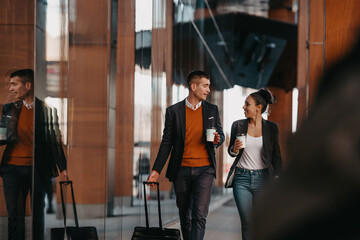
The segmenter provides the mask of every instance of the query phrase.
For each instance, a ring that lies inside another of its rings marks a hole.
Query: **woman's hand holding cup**
[[[245,148],[245,135],[240,135],[236,136],[236,137],[233,148],[233,152],[236,153],[240,150],[240,149]]]

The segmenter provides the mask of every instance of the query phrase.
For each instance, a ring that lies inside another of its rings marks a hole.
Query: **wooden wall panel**
[[[9,102],[13,100],[9,93],[8,89],[9,85],[8,84],[10,80],[9,75],[13,71],[24,68],[34,68],[34,25],[21,25],[17,26],[13,25],[0,25],[0,76],[1,80],[0,83],[0,88],[5,90],[0,92],[0,102],[5,103]]]
[[[165,27],[160,29],[152,29],[152,46],[151,59],[152,69],[151,67],[152,87],[153,90],[152,95],[151,124],[151,147],[150,151],[151,167],[152,167],[158,152],[159,148],[162,138],[162,134],[164,126],[164,122],[165,116],[164,117],[165,110],[162,105],[162,98],[167,97],[162,95],[162,81],[166,81],[163,76],[166,71],[165,66],[166,60],[165,50],[164,46],[168,46],[167,45],[168,40],[166,36],[167,34]],[[162,190],[170,190],[171,186],[167,179],[166,180],[165,175],[167,168],[167,163],[159,178],[162,186]]]
[[[270,105],[270,114],[268,119],[278,124],[279,126],[279,135],[281,152],[283,160],[284,167],[288,161],[287,144],[288,140],[292,133],[292,92],[287,92],[281,88],[270,87],[269,89],[276,98],[277,102],[274,104]]]
[[[78,146],[70,148],[68,153],[69,157],[69,162],[68,173],[71,178],[74,182],[74,190],[76,194],[76,199],[77,207],[80,208],[82,204],[98,204],[100,206],[105,204],[105,179],[104,175],[105,171],[106,152],[106,148],[101,146],[94,147],[94,146]],[[60,196],[58,195],[58,201]],[[85,135],[87,134],[81,133]]]
[[[299,4],[298,43],[298,75],[297,86],[299,91],[298,106],[298,121],[297,125],[300,126],[302,122],[306,117],[314,99],[318,84],[323,75],[324,67],[324,18],[325,2],[320,0],[316,1],[300,0]]]
[[[317,1],[299,0],[299,20],[298,43],[298,79],[299,99],[298,126],[301,125],[316,98],[316,92],[322,89],[318,89],[319,83],[323,77],[324,72],[338,59],[344,56],[353,46],[358,37],[360,25],[360,16],[358,13],[360,10],[360,2],[356,0],[321,0]]]
[[[268,12],[268,18],[275,20],[279,20],[279,21],[291,23],[295,23],[295,14],[292,10],[288,10],[288,9],[284,7],[290,7],[293,5],[292,0],[283,0],[280,5],[276,8],[270,9]]]
[[[102,108],[106,108],[107,98],[107,46],[105,42],[101,44],[93,44],[89,45],[77,44],[74,46],[70,47],[70,59],[69,63],[71,72],[70,81],[68,89],[72,92],[71,98],[76,98],[76,107],[83,108],[81,107]]]
[[[310,24],[309,29],[310,33],[308,39],[308,43],[309,63],[308,67],[309,75],[309,80],[308,84],[309,88],[308,95],[309,93],[308,111],[311,110],[312,103],[316,97],[317,88],[320,81],[323,77],[324,69],[324,46],[325,42],[324,35],[324,23],[325,5],[325,1],[310,1],[310,12],[309,10],[310,18]]]
[[[165,116],[165,108],[172,104],[171,103],[173,78],[172,74],[173,54],[172,44],[173,12],[172,0],[166,0],[164,8],[165,8],[165,16],[161,10],[153,14],[155,19],[153,20],[161,22],[162,18],[166,18],[166,22],[163,26],[152,29],[152,38],[151,61],[152,86],[153,90],[152,99],[151,124],[151,147],[150,151],[151,167],[153,166],[155,159],[157,155],[162,138]],[[162,191],[171,191],[171,183],[164,177],[167,169],[167,163],[159,178],[162,188],[161,186]],[[167,89],[166,96],[163,95],[162,88],[162,81],[166,81],[166,85]],[[166,98],[166,106],[162,106],[162,98]]]
[[[107,122],[107,110],[104,106],[103,108],[89,107],[85,108],[76,106],[76,107],[69,109],[74,112],[71,120],[71,142],[73,147],[96,147],[107,147],[107,132],[99,126],[106,126]]]
[[[308,81],[307,74],[308,59],[307,50],[307,43],[309,27],[309,20],[308,16],[309,6],[307,0],[299,0],[298,27],[298,39],[297,64],[297,78],[298,100],[298,109],[297,126],[300,126],[306,118],[307,114],[307,104],[308,100],[307,87],[307,79]]]
[[[325,37],[326,41],[325,50],[326,61],[325,65],[326,69],[330,67],[336,60],[342,57],[349,52],[354,45],[359,36],[360,30],[360,1],[356,0],[326,0],[326,14]]]
[[[108,1],[104,0],[90,3],[85,0],[77,0],[75,8],[70,8],[69,17],[70,15],[69,32],[70,38],[69,53],[68,106],[68,168],[69,176],[74,182],[79,211],[83,217],[91,217],[93,213],[84,211],[89,204],[93,204],[93,209],[101,218],[104,213],[106,196],[107,145],[108,130],[107,121],[108,111],[107,107],[108,101],[107,97],[108,57],[108,7]]]
[[[0,24],[3,25],[34,25],[34,8],[35,10],[34,0],[1,0],[0,3]]]
[[[24,1],[20,0],[14,0],[12,1],[0,1],[0,110],[2,109],[2,105],[14,100],[12,96],[9,92],[9,83],[10,79],[9,74],[16,70],[24,68],[34,68],[34,18],[35,6],[33,0]],[[0,216],[7,216],[3,194],[2,179],[0,181]],[[27,207],[27,215],[30,215],[30,203],[28,200]],[[0,160],[4,149],[3,145],[0,149]]]
[[[132,1],[118,1],[118,22],[117,45],[117,65],[116,110],[115,161],[115,188],[114,193],[115,197],[129,197],[132,195],[133,163],[134,133],[134,83],[135,61],[135,1],[131,0]]]
[[[76,22],[75,36],[72,40],[77,42],[77,44],[106,44],[108,35],[107,36],[108,30],[108,1],[104,0],[97,1],[91,2],[87,0],[76,0],[77,4],[77,9],[72,9],[74,18]]]

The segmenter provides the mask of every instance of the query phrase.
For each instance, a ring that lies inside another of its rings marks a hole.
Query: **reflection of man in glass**
[[[34,97],[34,72],[30,69],[24,69],[13,72],[10,76],[10,90],[18,101],[3,105],[1,123],[2,127],[6,127],[6,140],[1,141],[1,145],[6,144],[0,169],[0,173],[3,179],[4,193],[8,215],[8,239],[25,239],[25,216],[26,198],[29,191],[32,192],[33,239],[42,240],[44,233],[44,200],[45,196],[44,185],[52,178],[58,176],[58,168],[63,178],[67,177],[66,165],[66,161],[59,136],[56,136],[56,130],[54,129],[57,125],[52,122],[52,118],[51,108],[47,107],[42,101]],[[34,179],[34,186],[31,185]]]

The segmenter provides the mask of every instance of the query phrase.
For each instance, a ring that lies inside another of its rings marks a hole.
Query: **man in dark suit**
[[[32,194],[32,199],[33,239],[40,240],[44,238],[44,209],[45,187],[46,183],[52,178],[58,176],[58,170],[64,179],[67,177],[66,165],[66,161],[61,142],[56,130],[57,126],[53,121],[53,114],[51,109],[42,101],[34,97],[34,72],[30,69],[23,69],[13,72],[10,76],[10,90],[17,101],[4,105],[2,111],[1,126],[6,128],[6,139],[1,141],[1,145],[6,145],[1,163],[0,172],[3,179],[5,201],[8,214],[8,239],[25,239],[25,214],[26,198],[30,190]]]
[[[224,142],[224,136],[219,115],[218,107],[205,101],[207,96],[210,92],[210,78],[208,74],[200,70],[196,70],[189,73],[187,80],[189,88],[189,96],[184,100],[167,108],[165,119],[165,125],[161,145],[151,173],[148,179],[149,182],[156,182],[171,152],[171,155],[168,166],[166,176],[169,180],[173,182],[176,196],[176,201],[179,212],[182,233],[184,240],[200,240],[204,238],[206,221],[214,179],[216,172],[215,148],[219,147]],[[216,130],[213,142],[206,141],[206,129],[215,126]]]

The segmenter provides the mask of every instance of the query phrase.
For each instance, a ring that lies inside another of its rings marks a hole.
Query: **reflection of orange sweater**
[[[18,140],[17,142],[8,146],[8,151],[6,151],[5,164],[20,165],[27,166],[31,166],[33,162],[33,128],[34,130],[33,123],[33,113],[34,113],[33,109],[28,109],[23,105],[19,115],[17,128]]]
[[[210,165],[209,155],[206,148],[205,140],[203,137],[203,126],[202,105],[197,110],[193,110],[187,107],[186,108],[186,131],[184,152],[181,166],[192,167],[199,167],[206,166]]]

